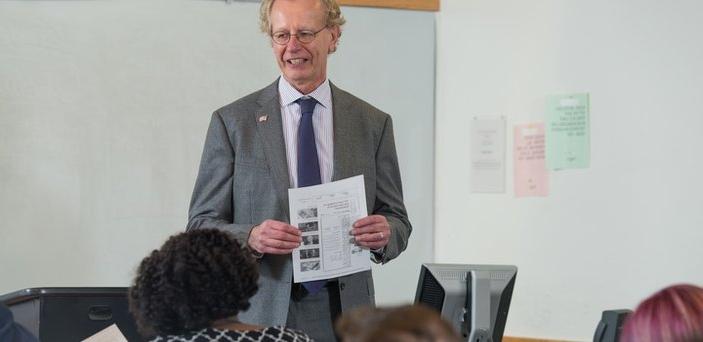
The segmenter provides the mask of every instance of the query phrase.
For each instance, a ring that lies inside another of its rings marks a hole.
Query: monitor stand
[[[467,288],[466,301],[466,313],[470,316],[465,318],[468,335],[468,342],[492,342],[491,321],[491,302],[490,276],[491,272],[474,270],[466,273]]]

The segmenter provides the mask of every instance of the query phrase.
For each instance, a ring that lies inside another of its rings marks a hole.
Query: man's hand
[[[385,217],[380,215],[371,215],[355,221],[351,234],[355,239],[358,246],[367,247],[372,250],[376,250],[382,248],[387,245],[390,239],[391,233],[390,227]]]
[[[260,224],[251,229],[248,241],[249,247],[263,254],[288,254],[298,247],[302,241],[299,229],[293,226],[283,222],[274,220],[265,220]]]

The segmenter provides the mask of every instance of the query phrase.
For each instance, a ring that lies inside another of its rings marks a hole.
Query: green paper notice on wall
[[[547,152],[546,156],[548,168],[553,170],[562,169],[588,168],[590,164],[590,139],[589,116],[589,95],[585,93],[576,94],[558,95],[549,96],[547,100],[547,134],[546,138]]]

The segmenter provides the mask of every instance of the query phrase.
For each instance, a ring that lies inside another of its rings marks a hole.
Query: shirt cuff
[[[261,259],[264,255],[264,254],[257,251],[252,248],[249,247],[248,250],[249,248],[250,253],[254,259]]]
[[[250,252],[253,258],[257,260],[262,258],[264,255],[264,254],[257,251],[255,249],[248,245],[248,237],[250,236],[247,236],[247,245],[246,247]],[[249,234],[250,235],[252,230],[258,226],[256,225],[255,225],[250,229]]]
[[[384,247],[377,249],[373,250],[369,250],[371,251],[371,259],[374,263],[378,263],[377,264],[382,262],[385,255],[385,245]]]

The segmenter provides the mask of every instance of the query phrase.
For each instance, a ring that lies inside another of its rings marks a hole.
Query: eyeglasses
[[[328,27],[326,25],[319,30],[315,32],[306,30],[299,31],[295,34],[291,34],[290,32],[281,31],[273,33],[271,36],[272,39],[276,44],[283,45],[287,44],[292,36],[295,36],[300,43],[309,43],[313,41],[316,37],[316,35],[326,28]]]

